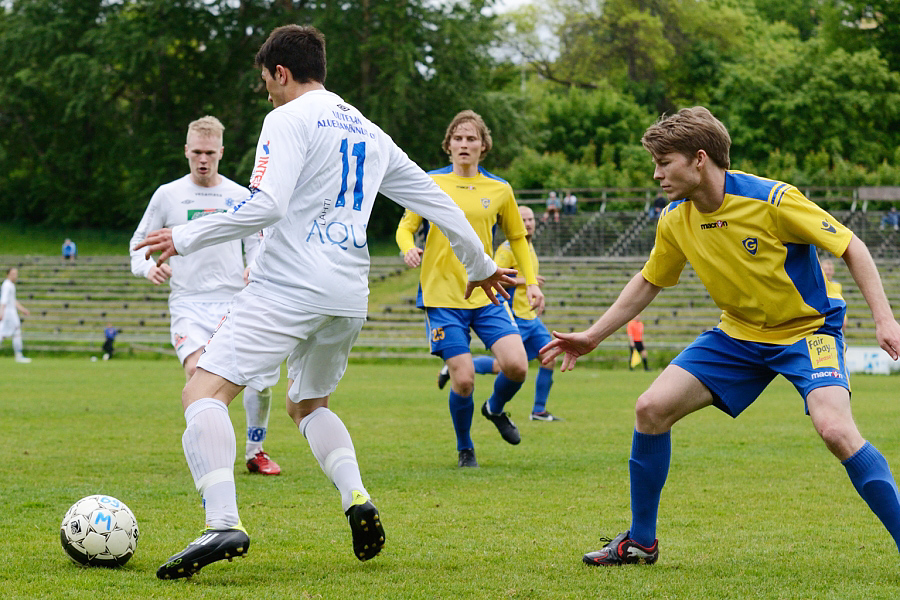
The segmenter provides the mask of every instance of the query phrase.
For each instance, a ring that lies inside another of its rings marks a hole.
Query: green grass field
[[[4,598],[381,598],[897,598],[900,594],[897,548],[816,435],[792,387],[780,379],[736,422],[711,407],[687,418],[674,428],[673,460],[659,515],[660,561],[652,567],[592,568],[581,564],[581,554],[598,548],[600,535],[613,536],[629,526],[628,461],[635,399],[654,374],[581,368],[556,376],[550,408],[567,419],[559,424],[527,421],[533,387],[531,379],[510,407],[524,439],[516,448],[504,443],[491,424],[476,414],[473,434],[481,468],[459,471],[445,394],[433,384],[438,365],[353,364],[330,402],[353,436],[365,482],[381,512],[388,540],[382,555],[364,564],[355,560],[338,497],[278,401],[274,403],[266,448],[285,471],[277,479],[248,475],[242,464],[243,436],[239,434],[237,480],[242,518],[253,540],[247,558],[210,565],[188,581],[157,581],[155,568],[200,532],[203,514],[182,454],[181,371],[175,360],[89,362],[86,358],[36,358],[31,365],[16,365],[7,356],[0,365],[4,458],[0,472],[4,541],[0,569]],[[58,528],[64,512],[75,500],[99,492],[126,501],[138,518],[141,534],[136,556],[122,569],[76,567],[59,547]],[[887,455],[896,470],[900,462],[896,378],[858,375],[854,379],[855,415],[864,434]],[[238,433],[245,428],[239,399],[230,410]],[[491,379],[479,378],[476,399],[487,396]]]

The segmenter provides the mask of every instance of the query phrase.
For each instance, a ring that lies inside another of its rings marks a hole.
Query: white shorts
[[[350,351],[364,323],[364,318],[335,316],[312,313],[252,294],[245,290],[236,295],[230,311],[212,337],[197,366],[222,377],[235,384],[260,389],[275,386],[280,375],[280,365],[287,358],[288,378],[294,380],[287,394],[291,401],[298,402],[305,399],[325,397],[333,392],[346,370]]]
[[[0,340],[9,337],[13,337],[20,328],[21,326],[21,321],[17,314],[13,316],[6,314],[3,319],[0,319]]]
[[[183,301],[170,305],[170,323],[171,341],[179,360],[183,365],[186,358],[207,344],[213,333],[228,311],[231,302],[189,302]]]

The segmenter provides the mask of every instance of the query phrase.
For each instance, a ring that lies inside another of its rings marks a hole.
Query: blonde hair
[[[448,154],[450,154],[449,143],[452,136],[457,127],[463,123],[469,122],[474,125],[481,139],[484,149],[481,155],[482,159],[492,148],[492,140],[490,130],[485,123],[481,116],[473,111],[468,109],[460,112],[455,116],[448,126],[442,144],[442,149]]]
[[[664,115],[653,125],[646,130],[641,140],[642,145],[655,158],[675,152],[692,159],[698,150],[703,150],[718,167],[725,169],[730,168],[730,153],[731,138],[725,126],[703,106],[682,109],[673,115]]]
[[[211,137],[221,139],[223,138],[224,128],[223,124],[214,116],[207,115],[196,120],[190,123],[188,127],[187,135],[188,139],[192,132],[203,137]]]

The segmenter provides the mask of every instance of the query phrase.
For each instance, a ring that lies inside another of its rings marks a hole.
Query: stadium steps
[[[103,341],[103,328],[109,323],[123,330],[116,342],[118,351],[172,353],[169,341],[168,285],[157,286],[131,275],[127,257],[81,257],[77,266],[61,266],[58,257],[0,257],[0,264],[20,266],[19,299],[32,313],[22,328],[27,350],[98,353]],[[587,329],[616,298],[624,285],[642,268],[644,257],[591,258],[566,256],[541,258],[541,273],[548,279],[544,289],[547,302],[543,319],[550,330],[575,331]],[[688,265],[676,287],[663,290],[641,316],[645,324],[648,348],[676,351],[717,323],[720,312]],[[370,302],[368,318],[351,356],[369,359],[430,359],[422,311],[415,307],[416,283],[394,295],[400,300],[384,303]],[[836,260],[836,279],[843,284],[848,307],[847,341],[851,345],[875,345],[874,326],[867,306],[842,261]],[[374,257],[372,263],[370,282],[374,293],[382,282],[392,286],[407,269],[397,257]],[[900,266],[894,258],[877,260],[889,299],[900,298]],[[625,348],[628,342],[623,330],[611,335],[603,347]],[[477,341],[472,346],[476,352],[482,349]]]

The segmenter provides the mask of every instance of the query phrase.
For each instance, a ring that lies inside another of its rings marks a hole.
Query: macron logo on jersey
[[[823,220],[822,223],[822,230],[831,233],[836,233],[836,228],[831,224],[827,221]]]
[[[265,173],[266,172],[270,157],[270,152],[269,147],[270,141],[268,141],[262,145],[264,154],[260,156],[252,173],[249,187],[252,189],[258,188]]]
[[[704,223],[700,224],[700,229],[703,230],[723,228],[728,228],[728,223],[724,220],[718,220],[711,223]]]

